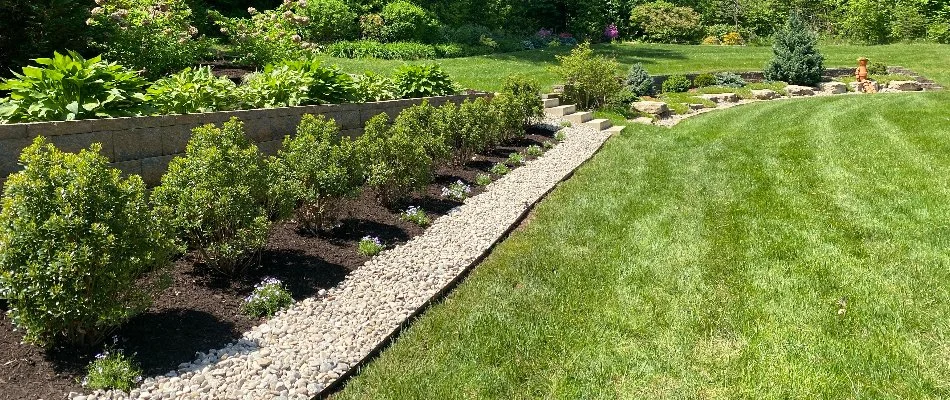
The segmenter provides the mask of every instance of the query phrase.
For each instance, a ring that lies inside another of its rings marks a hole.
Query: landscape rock
[[[640,101],[638,102],[634,102],[631,106],[633,110],[644,113],[654,115],[664,115],[670,112],[667,104],[663,102],[651,101]]]
[[[890,81],[887,86],[888,89],[895,89],[901,91],[921,91],[922,88],[919,82],[915,81]]]
[[[842,82],[833,81],[831,82],[824,82],[820,84],[820,91],[826,94],[843,94],[848,92],[848,86]]]
[[[791,96],[811,96],[815,95],[814,88],[805,86],[795,85],[788,85],[785,89],[787,93]]]
[[[864,93],[864,87],[863,85],[858,83],[859,82],[852,82],[848,84],[852,91],[860,93]],[[873,87],[875,92],[880,92],[881,89],[879,84],[877,82],[873,81],[869,81],[872,86]]]
[[[769,89],[762,89],[760,90],[752,90],[751,92],[754,99],[759,100],[771,100],[776,99],[782,97],[779,93],[773,90]]]
[[[740,99],[738,95],[734,93],[721,93],[717,94],[703,94],[698,97],[711,101],[715,103],[734,103],[739,101]]]
[[[696,103],[694,104],[688,104],[689,109],[694,110],[701,110],[706,108],[706,104]]]

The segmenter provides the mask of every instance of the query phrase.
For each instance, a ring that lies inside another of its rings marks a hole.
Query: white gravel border
[[[112,399],[311,399],[354,369],[378,348],[383,345],[416,313],[438,298],[441,292],[452,285],[514,227],[534,204],[597,152],[610,136],[610,132],[577,126],[563,129],[567,138],[543,155],[490,184],[484,193],[466,200],[464,205],[437,220],[421,235],[404,244],[383,252],[352,273],[336,287],[320,291],[317,297],[304,300],[243,335],[242,339],[221,349],[199,354],[196,360],[162,376],[148,378],[136,389],[127,394],[120,391],[98,391],[88,395],[70,393],[69,398],[75,400]],[[545,119],[544,124],[559,126],[561,119]]]

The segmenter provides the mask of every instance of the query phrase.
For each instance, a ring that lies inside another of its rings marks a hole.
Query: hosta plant
[[[152,84],[147,91],[151,105],[159,114],[179,114],[198,113],[229,110],[237,108],[236,93],[237,86],[229,79],[225,77],[214,77],[210,67],[205,66],[193,69],[189,67],[178,73],[159,80]]]
[[[367,74],[357,76],[355,80],[355,100],[359,102],[376,102],[396,99],[400,97],[399,90],[391,78],[369,72],[365,73]]]
[[[265,278],[263,281],[255,285],[253,292],[245,298],[242,307],[242,312],[246,315],[253,317],[271,317],[279,311],[293,304],[293,299],[291,293],[286,289],[281,281],[275,278]]]
[[[349,75],[342,72],[337,67],[324,65],[319,61],[312,58],[295,59],[283,63],[291,70],[300,72],[308,79],[307,100],[303,103],[310,104],[343,103],[356,100],[356,88],[353,78]]]
[[[395,72],[392,78],[401,98],[412,98],[427,97],[449,95],[453,94],[457,91],[455,85],[446,72],[439,65],[413,65],[409,64],[402,67]]]
[[[173,248],[169,230],[157,221],[148,204],[145,185],[136,174],[124,179],[100,153],[102,147],[97,143],[77,154],[61,152],[40,136],[20,155],[20,162],[25,168],[9,177],[5,185],[0,214],[0,296],[8,302],[8,314],[14,326],[23,331],[25,342],[47,345],[61,343],[88,345],[97,343],[123,322],[146,309],[156,288],[143,282],[143,275],[164,266]]]
[[[269,228],[269,216],[274,212],[269,184],[270,170],[256,148],[244,135],[243,123],[233,118],[219,128],[211,124],[194,129],[184,156],[173,159],[160,185],[153,192],[152,199],[163,223],[175,228],[179,237],[189,247],[195,249],[207,266],[227,275],[238,275],[249,265],[250,257],[264,246]]]
[[[5,80],[0,85],[0,90],[10,91],[9,97],[0,100],[0,123],[73,120],[137,115],[141,112],[146,98],[142,92],[146,81],[135,72],[117,64],[104,61],[99,56],[86,59],[74,51],[65,55],[55,52],[53,58],[39,58],[34,60],[38,66],[23,67],[22,73],[14,73],[14,78]]]
[[[246,75],[242,84],[238,87],[237,96],[244,108],[271,108],[303,105],[309,102],[309,90],[312,79],[302,71],[293,69],[286,65],[269,65],[262,71]]]
[[[341,137],[338,127],[332,119],[328,120],[323,116],[316,117],[308,114],[303,117],[295,136],[286,137],[277,158],[279,182],[290,190],[296,201],[296,220],[306,229],[312,232],[316,232],[324,228],[333,217],[343,199],[358,193],[364,180],[364,172],[363,161],[353,141],[347,137]]]

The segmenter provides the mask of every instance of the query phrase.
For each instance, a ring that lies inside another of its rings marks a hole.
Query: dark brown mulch
[[[319,290],[333,287],[369,259],[356,252],[357,242],[366,235],[377,236],[389,246],[402,243],[423,232],[422,228],[399,219],[399,213],[410,205],[419,205],[434,219],[461,204],[441,197],[441,188],[460,179],[472,184],[474,196],[483,190],[472,183],[478,173],[486,172],[494,163],[506,160],[508,155],[551,138],[551,133],[533,129],[526,138],[495,149],[487,154],[479,155],[463,167],[439,169],[436,181],[424,193],[397,207],[389,208],[380,205],[369,191],[346,203],[341,211],[338,226],[318,235],[299,230],[293,222],[275,225],[260,259],[260,265],[239,279],[229,279],[202,268],[190,254],[176,261],[171,269],[172,285],[162,293],[147,312],[132,319],[115,332],[120,347],[128,353],[135,353],[147,375],[162,374],[194,359],[195,353],[223,347],[260,322],[239,313],[242,301],[264,277],[275,277],[284,282],[297,300],[314,296]],[[78,349],[68,347],[45,350],[20,343],[22,335],[14,330],[9,319],[4,314],[0,319],[0,399],[63,399],[69,391],[83,392],[77,381],[83,377],[84,368],[102,348]]]

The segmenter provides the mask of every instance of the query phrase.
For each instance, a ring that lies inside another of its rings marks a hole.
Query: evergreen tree
[[[816,47],[817,43],[817,37],[797,12],[792,12],[784,27],[775,33],[773,49],[774,57],[765,67],[765,78],[774,81],[783,81],[793,84],[814,86],[820,82],[824,71],[823,56]]]

